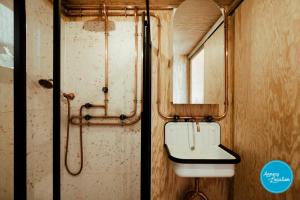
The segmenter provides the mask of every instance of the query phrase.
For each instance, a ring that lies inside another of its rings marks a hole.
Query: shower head
[[[84,22],[83,29],[88,31],[97,32],[102,32],[111,31],[115,30],[115,24],[114,22],[109,20],[108,15],[108,11],[105,2],[105,0],[102,6],[103,7],[98,7],[100,8],[98,17],[91,20],[88,20]]]
[[[41,86],[47,89],[49,89],[53,88],[53,80],[51,79],[40,79],[38,82]]]
[[[85,21],[83,25],[83,30],[94,32],[105,32],[105,21],[104,17],[101,16],[90,20]],[[107,23],[107,31],[111,31],[115,30],[115,23],[112,21],[108,20]]]
[[[63,95],[66,99],[73,100],[75,97],[74,93],[63,93]]]

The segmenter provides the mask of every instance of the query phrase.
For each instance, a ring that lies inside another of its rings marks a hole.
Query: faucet
[[[197,132],[200,132],[200,126],[199,121],[196,121],[196,125],[197,129],[196,128]]]

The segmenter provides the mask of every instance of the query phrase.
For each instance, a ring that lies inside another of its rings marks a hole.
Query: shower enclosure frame
[[[61,40],[61,0],[53,0],[53,158],[52,162],[53,166],[53,199],[57,200],[61,200],[61,176],[60,172],[61,170],[60,161],[61,157],[60,155],[61,149],[60,145],[61,141],[60,142],[61,132],[60,128],[61,120],[61,104],[60,106],[61,98]]]
[[[26,9],[25,4],[26,0],[14,0],[14,198],[27,200],[27,161],[26,157],[27,149],[27,130],[27,110],[26,99],[27,97],[26,88]],[[150,26],[149,3],[147,0],[147,20],[144,20],[144,30],[143,69],[149,73],[144,73],[143,78],[143,90],[148,92],[143,92],[143,97],[144,101],[142,114],[141,149],[141,199],[145,200],[150,199],[151,193],[151,72],[151,49]],[[61,109],[60,105],[61,99],[60,85],[61,67],[61,23],[61,0],[54,0],[53,3],[53,192],[53,199],[60,200],[61,194],[61,183],[60,150],[60,128],[61,118],[60,113]]]
[[[13,79],[14,117],[14,179],[14,199],[27,199],[27,161],[26,157],[27,151],[27,104],[26,97],[27,99],[26,82],[26,13],[25,0],[14,0],[14,43],[14,62]]]
[[[146,0],[146,12],[147,20],[144,19],[143,56],[143,91],[148,91],[143,93],[143,107],[141,117],[141,175],[140,198],[144,200],[150,200],[151,192],[151,47],[150,24],[149,1]],[[60,128],[61,118],[60,114],[61,108],[60,101],[61,103],[61,87],[60,83],[61,69],[61,28],[60,19],[61,21],[61,0],[53,0],[53,199],[60,200],[61,195],[60,184],[61,186],[60,173],[61,169],[60,164],[60,150],[61,152],[60,143],[60,138],[61,132]]]

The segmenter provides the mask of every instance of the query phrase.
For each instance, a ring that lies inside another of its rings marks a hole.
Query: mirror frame
[[[224,8],[220,8],[222,15],[224,19],[224,36],[225,42],[224,42],[225,64],[225,83],[224,87],[225,91],[224,110],[222,114],[220,115],[214,115],[208,116],[206,115],[188,116],[173,115],[173,116],[162,113],[161,108],[161,102],[160,98],[161,94],[159,88],[161,88],[160,62],[160,56],[161,58],[160,51],[159,51],[157,55],[158,57],[157,61],[158,65],[157,80],[157,108],[159,116],[165,120],[185,120],[206,121],[219,121],[225,118],[228,112],[229,101],[228,98],[228,78],[229,80],[228,73],[228,42],[229,42],[228,35],[228,19],[229,13],[226,8],[222,7]],[[158,41],[160,44],[160,40],[161,30],[158,30]],[[209,104],[200,104],[203,105],[211,105]],[[197,46],[196,48],[193,49],[197,49]]]

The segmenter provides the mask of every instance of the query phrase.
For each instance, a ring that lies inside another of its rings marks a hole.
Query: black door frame
[[[61,86],[61,0],[54,0],[53,3],[53,200],[60,200],[61,196],[61,189],[60,170],[61,172],[60,161],[61,158],[60,153],[61,150],[60,145],[60,140],[61,132],[60,128],[61,120],[61,109],[60,100],[61,94],[60,96]]]
[[[26,200],[27,196],[27,174],[26,176],[27,168],[26,156],[27,150],[27,142],[26,138],[27,132],[27,117],[26,88],[26,15],[25,0],[14,0],[13,13],[14,11],[14,62],[13,79],[14,109],[14,173],[14,199],[22,199]]]
[[[141,188],[140,195],[142,200],[150,200],[151,194],[151,46],[150,25],[149,2],[150,1],[146,0],[147,16],[147,20],[144,21],[144,44],[143,71],[144,69],[143,78],[143,99],[143,106],[141,132]],[[53,199],[60,200],[61,193],[60,188],[61,183],[60,178],[60,114],[60,90],[61,92],[60,83],[60,75],[61,65],[60,61],[61,45],[61,26],[60,22],[61,18],[61,0],[54,0],[53,3],[53,64]]]
[[[152,76],[151,58],[151,54],[152,50],[151,45],[150,22],[149,4],[149,0],[146,0],[146,15],[143,16],[143,99],[143,111],[141,117],[141,183],[140,196],[141,200],[150,200],[151,196],[151,81]]]

